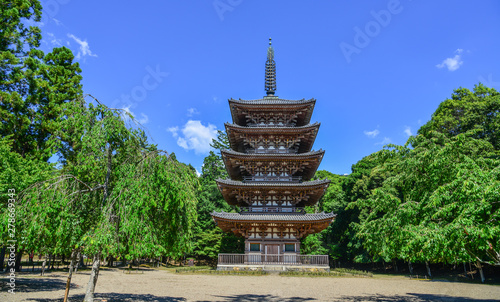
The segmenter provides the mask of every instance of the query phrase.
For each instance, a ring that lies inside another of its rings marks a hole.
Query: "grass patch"
[[[336,277],[345,276],[368,277],[373,277],[373,274],[370,272],[355,270],[351,269],[337,268],[339,269],[334,269],[329,272],[318,272],[296,271],[286,271],[278,273],[281,276],[298,276],[319,277]]]
[[[209,266],[194,266],[190,267],[180,267],[175,269],[175,272],[178,273],[184,273],[197,271],[214,270],[214,268]]]
[[[269,273],[265,271],[237,271],[233,270],[227,271],[220,271],[210,267],[187,267],[185,268],[179,268],[175,270],[176,273],[185,274],[197,274],[220,275],[238,275],[255,276],[266,275]]]

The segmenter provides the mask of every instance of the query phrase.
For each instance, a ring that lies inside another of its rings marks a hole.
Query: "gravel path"
[[[278,275],[258,276],[200,275],[177,274],[162,270],[148,270],[141,273],[126,274],[117,269],[105,269],[101,271],[96,289],[96,301],[116,302],[125,301],[163,302],[170,301],[217,301],[252,302],[283,301],[297,302],[306,301],[394,301],[416,302],[425,301],[474,301],[478,302],[493,301],[500,301],[500,286],[436,281],[424,281],[410,280],[403,277],[345,278],[315,277],[282,277]],[[65,287],[66,275],[60,272],[47,274],[43,278],[37,275],[25,274],[17,277],[15,296],[6,292],[6,275],[0,275],[2,282],[0,301],[26,301],[49,302],[62,301]],[[70,293],[71,301],[82,302],[86,284],[89,278],[89,271],[74,274]]]

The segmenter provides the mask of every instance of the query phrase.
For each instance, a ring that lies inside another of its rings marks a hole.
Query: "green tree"
[[[357,200],[355,204],[367,212],[360,222],[358,235],[364,239],[364,246],[371,252],[386,258],[396,258],[417,261],[449,262],[454,263],[476,259],[481,262],[500,265],[499,256],[500,229],[499,225],[500,207],[496,199],[500,188],[499,168],[500,160],[491,157],[496,152],[492,145],[487,141],[474,138],[475,133],[458,134],[450,139],[435,131],[430,139],[421,135],[410,139],[408,143],[417,147],[410,149],[406,146],[394,149],[390,155],[396,158],[388,168],[397,173],[386,179],[381,187],[373,190],[368,198]]]
[[[197,207],[198,219],[195,234],[195,247],[193,250],[193,254],[200,259],[208,261],[213,265],[216,261],[218,253],[228,253],[243,252],[244,248],[244,241],[242,237],[238,237],[231,233],[223,233],[215,224],[211,216],[212,212],[216,211],[235,212],[235,207],[227,204],[217,186],[216,179],[224,179],[228,177],[223,161],[220,155],[220,150],[229,148],[229,144],[227,136],[224,132],[219,130],[217,138],[212,140],[211,147],[216,151],[210,151],[207,157],[205,157],[200,178],[201,182],[200,190],[198,194],[199,200]]]
[[[480,84],[474,86],[473,92],[466,88],[461,88],[454,90],[451,98],[442,102],[432,116],[431,120],[424,125],[419,129],[418,133],[427,136],[431,135],[432,131],[443,133],[448,137],[452,137],[462,133],[473,133],[474,138],[486,140],[491,143],[496,150],[500,150],[500,93],[493,89]]]
[[[39,1],[3,1],[0,5],[0,14],[2,18],[0,30],[0,133],[4,136],[11,135],[13,142],[13,151],[25,156],[34,156],[39,159],[48,160],[56,151],[58,141],[53,135],[53,131],[58,128],[60,120],[58,119],[62,104],[81,96],[81,72],[78,63],[73,63],[74,57],[70,50],[64,47],[55,49],[47,55],[37,48],[40,44],[41,32],[39,28],[32,26],[27,28],[25,24],[29,22],[40,21],[42,8]]]
[[[32,187],[24,194],[23,201],[26,210],[25,217],[33,217],[32,222],[24,228],[23,236],[29,239],[39,237],[41,230],[46,230],[48,237],[52,236],[59,246],[70,246],[73,251],[81,248],[87,255],[94,255],[94,261],[85,299],[92,302],[101,259],[109,255],[123,255],[130,259],[142,257],[178,256],[191,250],[192,229],[196,220],[196,194],[198,187],[197,177],[188,166],[171,159],[167,154],[144,142],[144,132],[127,128],[120,112],[116,110],[111,110],[100,104],[94,105],[78,100],[66,104],[62,113],[64,117],[61,130],[76,134],[70,139],[74,144],[80,146],[67,162],[57,177]],[[44,220],[47,211],[53,214],[54,219]],[[46,245],[53,242],[47,240],[39,244]],[[47,222],[55,223],[48,227]]]
[[[0,6],[0,16],[2,21],[0,24],[0,91],[7,92],[19,91],[20,95],[25,95],[27,91],[22,73],[23,69],[23,59],[29,56],[32,50],[40,45],[41,35],[40,28],[31,26],[26,28],[26,21],[29,20],[37,22],[41,20],[42,8],[39,1],[10,1],[4,0]]]
[[[19,234],[20,229],[19,226],[23,225],[23,221],[19,219],[19,212],[23,211],[22,207],[19,203],[19,194],[25,189],[33,184],[51,177],[54,172],[54,165],[43,161],[32,158],[23,158],[19,153],[12,151],[12,140],[8,137],[0,138],[0,203],[1,207],[0,214],[0,246],[6,246],[8,240],[17,240],[19,244],[23,238]],[[3,270],[4,250],[0,256],[0,270]],[[16,225],[15,232],[8,232],[9,225]],[[21,257],[19,251],[17,257]],[[14,238],[9,237],[14,235]]]

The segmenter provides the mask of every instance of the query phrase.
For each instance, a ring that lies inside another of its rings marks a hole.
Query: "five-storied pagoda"
[[[224,230],[245,238],[245,254],[219,254],[218,269],[223,270],[243,269],[292,270],[318,269],[329,270],[328,255],[300,255],[300,239],[310,234],[319,232],[327,227],[336,216],[332,213],[305,214],[304,207],[313,205],[321,198],[329,184],[329,180],[310,180],[314,175],[324,155],[324,151],[311,151],[320,123],[310,123],[316,99],[286,100],[275,96],[276,86],[276,67],[270,39],[267,55],[265,78],[265,89],[267,94],[263,99],[253,100],[230,99],[229,104],[233,123],[226,123],[225,126],[231,149],[220,151],[230,179],[217,181],[218,187],[228,204],[240,206],[240,213],[213,212],[212,216],[217,226]]]

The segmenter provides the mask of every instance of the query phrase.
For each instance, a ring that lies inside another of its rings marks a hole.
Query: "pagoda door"
[[[279,262],[279,260],[280,246],[277,244],[267,244],[265,247],[265,261],[268,262]]]

